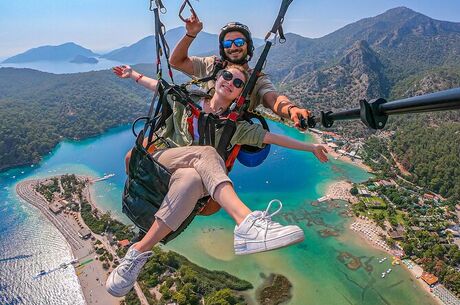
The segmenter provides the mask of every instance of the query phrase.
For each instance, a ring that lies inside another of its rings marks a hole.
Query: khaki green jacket
[[[171,147],[175,147],[190,146],[195,144],[188,130],[187,115],[184,105],[178,102],[168,99],[168,102],[172,108],[173,114],[165,121],[165,126],[158,131],[157,135],[165,139]],[[264,146],[263,140],[267,131],[259,124],[251,124],[245,121],[238,121],[236,131],[230,142],[232,148],[235,144],[248,145],[262,147]],[[222,127],[216,130],[215,144],[217,147],[224,128]],[[156,144],[157,148],[165,148],[166,146],[159,143]]]

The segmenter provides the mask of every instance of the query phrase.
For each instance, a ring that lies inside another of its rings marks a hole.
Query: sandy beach
[[[360,216],[362,217],[356,217],[350,224],[350,230],[352,231],[369,245],[374,248],[387,253],[393,257],[391,259],[393,263],[397,262],[401,266],[408,272],[410,273],[414,281],[431,296],[436,303],[440,305],[444,305],[444,303],[433,293],[431,289],[420,277],[423,271],[422,267],[412,262],[409,267],[400,260],[395,258],[402,256],[402,251],[396,248],[392,248],[383,240],[381,236],[386,236],[387,234],[384,230],[375,224],[376,223],[366,217]],[[336,181],[327,186],[325,195],[330,199],[336,199],[345,200],[352,203],[358,202],[358,199],[349,192],[353,185],[347,181]]]
[[[329,199],[345,200],[346,201],[351,203],[355,203],[357,202],[357,198],[355,196],[351,195],[350,191],[352,187],[352,183],[348,181],[342,180],[340,181],[335,181],[327,185],[325,195]]]
[[[27,180],[17,184],[16,189],[17,194],[24,200],[40,210],[43,215],[47,217],[61,233],[65,238],[71,248],[74,258],[78,259],[78,262],[74,263],[72,268],[74,268],[82,289],[85,300],[87,304],[119,304],[121,298],[116,298],[107,293],[105,289],[105,282],[108,275],[108,271],[103,269],[101,261],[95,259],[96,255],[94,248],[95,240],[80,238],[78,232],[83,228],[88,228],[81,218],[80,213],[72,212],[55,214],[49,208],[48,202],[43,198],[41,194],[37,193],[34,188],[41,180]],[[112,247],[108,247],[107,242],[103,237],[93,234],[92,235],[97,239],[111,252]],[[90,201],[88,185],[84,193]],[[80,179],[85,179],[90,177],[83,177],[79,176]],[[94,202],[90,203],[95,206]]]

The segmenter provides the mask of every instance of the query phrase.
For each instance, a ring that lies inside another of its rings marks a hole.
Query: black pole
[[[429,94],[393,101],[380,105],[380,111],[387,115],[395,114],[412,113],[430,111],[449,110],[460,109],[460,88],[455,88],[453,89],[447,90]]]
[[[360,107],[342,111],[336,113],[328,112],[322,112],[321,117],[321,122],[324,127],[331,127],[334,121],[357,119],[360,118],[369,128],[378,129],[384,128],[388,115],[439,111],[456,110],[460,109],[460,88],[453,88],[455,89],[446,90],[434,93],[388,102],[383,99],[379,99],[368,102],[364,100],[360,101]]]

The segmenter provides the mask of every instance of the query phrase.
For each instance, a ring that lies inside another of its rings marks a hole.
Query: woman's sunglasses
[[[226,40],[222,42],[222,46],[225,48],[231,48],[232,44],[235,44],[236,47],[241,47],[245,45],[246,41],[244,38],[237,38],[233,40]]]
[[[223,70],[222,75],[223,79],[227,81],[231,81],[233,78],[233,83],[234,87],[238,88],[242,88],[244,85],[244,81],[239,78],[234,78],[234,76],[231,72],[227,70]]]

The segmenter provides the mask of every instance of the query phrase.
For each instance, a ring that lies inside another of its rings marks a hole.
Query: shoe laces
[[[121,263],[123,266],[122,270],[124,271],[123,273],[127,275],[131,275],[133,273],[138,273],[138,270],[142,267],[145,262],[150,256],[148,253],[142,253],[135,257],[129,257],[125,256]]]
[[[280,225],[276,222],[272,221],[271,217],[277,214],[282,208],[282,203],[279,199],[274,199],[269,202],[269,203],[266,209],[262,213],[262,215],[256,218],[254,222],[259,222],[265,226],[265,232],[264,239],[265,239],[268,232],[269,225],[270,226],[278,226]],[[279,206],[277,210],[276,210],[272,213],[268,214],[271,207],[274,202],[277,202]]]

